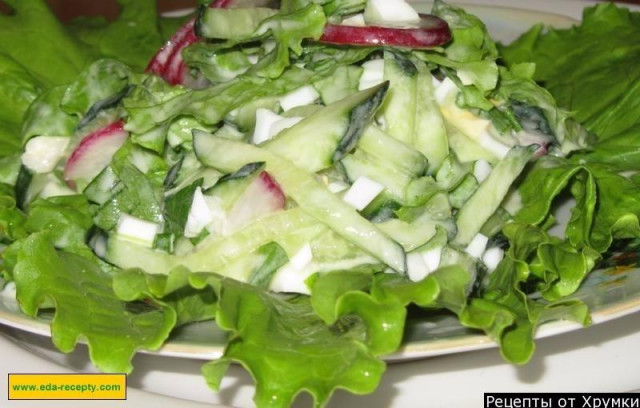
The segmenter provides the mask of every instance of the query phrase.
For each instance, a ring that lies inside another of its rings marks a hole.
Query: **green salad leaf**
[[[172,309],[141,303],[135,304],[124,302],[115,296],[112,287],[112,277],[87,258],[55,248],[48,232],[33,233],[23,240],[12,244],[17,246],[17,262],[13,270],[13,276],[17,289],[17,298],[24,313],[34,317],[44,305],[55,308],[55,314],[51,324],[52,341],[62,352],[71,352],[81,337],[86,338],[91,358],[98,368],[106,372],[130,372],[132,368],[130,361],[136,351],[142,348],[157,349],[162,345],[174,326],[176,317]]]
[[[13,9],[13,13],[6,15],[0,15],[0,52],[10,57],[19,64],[27,69],[35,78],[46,86],[61,85],[71,82],[80,71],[90,63],[91,59],[79,42],[69,33],[58,19],[52,14],[44,0],[23,1],[19,0],[9,0],[5,2]]]
[[[597,162],[605,161],[625,169],[637,169],[638,139],[640,135],[640,69],[637,62],[640,57],[640,43],[629,40],[640,36],[640,14],[611,3],[605,3],[584,9],[582,23],[569,29],[553,29],[537,25],[512,44],[501,48],[502,57],[509,64],[533,61],[536,65],[535,80],[541,82],[557,100],[559,105],[574,113],[575,118],[597,136],[599,143],[592,153],[587,153],[582,156],[585,160]]]
[[[311,393],[318,405],[324,404],[335,388],[343,388],[358,394],[369,393],[375,389],[385,368],[384,362],[374,356],[363,343],[365,336],[365,325],[360,319],[347,317],[329,326],[314,313],[308,297],[300,296],[288,299],[282,295],[270,293],[260,288],[229,279],[219,279],[201,275],[191,278],[196,287],[204,287],[212,283],[219,295],[219,305],[216,321],[221,328],[232,332],[223,357],[207,364],[201,368],[210,386],[215,389],[219,388],[221,379],[231,361],[240,362],[256,379],[256,393],[254,399],[258,406],[286,407],[291,405],[295,397],[303,390]]]

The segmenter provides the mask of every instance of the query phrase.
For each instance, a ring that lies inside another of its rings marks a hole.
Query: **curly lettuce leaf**
[[[480,19],[459,7],[437,0],[433,4],[432,13],[446,21],[451,29],[452,41],[445,45],[442,49],[424,53],[423,56],[426,60],[451,70],[447,75],[457,82],[462,92],[459,103],[467,107],[478,108],[486,111],[491,110],[494,106],[489,99],[489,95],[498,84],[499,72],[496,60],[498,56],[496,45],[489,35],[485,25]],[[462,77],[466,78],[463,85]]]
[[[5,157],[20,152],[22,146],[21,133],[22,118],[30,105],[43,90],[43,85],[32,74],[32,73],[9,56],[0,52],[0,75],[3,79],[0,83],[0,157]]]
[[[212,285],[220,300],[215,322],[222,328],[230,332],[230,338],[223,357],[202,367],[202,371],[210,386],[215,389],[219,388],[221,379],[232,361],[239,362],[249,371],[256,381],[256,392],[254,398],[257,406],[288,407],[302,390],[309,392],[319,406],[323,406],[336,388],[342,388],[357,394],[370,393],[376,388],[385,369],[385,364],[371,353],[364,343],[365,327],[361,319],[349,317],[340,319],[333,325],[328,325],[314,313],[308,297],[304,296],[289,297],[268,292],[261,288],[208,274],[192,275],[192,285],[201,288]]]
[[[71,352],[80,338],[86,339],[91,359],[98,368],[105,372],[128,372],[132,370],[131,359],[136,351],[142,348],[155,350],[163,344],[175,324],[176,316],[171,308],[139,303],[135,304],[124,302],[116,297],[112,289],[112,278],[97,265],[84,257],[64,251],[56,250],[47,232],[33,234],[26,238],[13,244],[17,248],[17,262],[13,270],[13,278],[16,284],[17,298],[23,312],[30,316],[35,316],[46,300],[56,309],[51,325],[51,336],[56,347],[64,352]]]
[[[183,268],[176,268],[167,275],[150,274],[138,269],[127,269],[116,274],[113,279],[113,286],[114,292],[118,298],[129,302],[138,300],[151,299],[174,310],[177,319],[176,326],[188,323],[214,319],[217,308],[217,298],[214,291],[207,288],[203,290],[196,289],[190,286],[189,279],[191,272]]]
[[[79,122],[79,118],[69,114],[60,109],[61,104],[67,89],[67,86],[58,86],[48,89],[39,95],[28,108],[25,113],[22,125],[22,138],[25,141],[34,136],[72,136]]]
[[[86,243],[87,233],[93,225],[92,218],[92,212],[85,196],[81,195],[72,195],[70,196],[56,196],[45,199],[38,199],[30,205],[25,227],[29,233],[41,232],[45,231],[49,233],[49,238],[57,248],[82,255],[88,258],[94,258],[93,253]]]
[[[0,241],[14,241],[18,239],[26,237],[28,233],[25,227],[27,217],[17,206],[14,186],[4,183],[0,183]]]
[[[637,142],[640,120],[640,66],[636,63],[640,57],[640,42],[631,40],[640,37],[640,14],[611,3],[604,3],[585,9],[581,24],[568,29],[546,28],[540,25],[534,27],[513,43],[501,49],[502,58],[510,65],[521,62],[532,62],[536,64],[535,80],[544,84],[557,100],[559,105],[573,112],[577,120],[597,135],[600,142],[605,142],[609,139],[634,129],[635,138]],[[637,151],[637,144],[629,143],[629,147]]]
[[[589,247],[599,252],[605,252],[615,239],[636,238],[640,233],[640,186],[628,178],[621,175],[611,166],[595,163],[580,163],[580,160],[569,160],[551,157],[544,157],[537,162],[519,188],[523,206],[516,216],[519,221],[539,225],[543,223],[551,213],[553,201],[564,191],[570,191],[578,203],[573,209],[566,231],[567,237],[575,247]]]
[[[558,239],[551,237],[541,229],[532,225],[513,222],[506,225],[504,231],[510,245],[505,257],[498,267],[489,277],[480,296],[472,299],[459,316],[462,324],[472,328],[482,329],[495,341],[499,344],[502,355],[508,361],[518,364],[523,364],[529,361],[535,350],[534,338],[536,329],[540,324],[551,320],[564,319],[573,320],[587,326],[590,322],[588,307],[580,301],[563,298],[575,291],[586,274],[594,265],[593,253],[589,251],[578,252]],[[530,282],[533,277],[537,278],[538,284],[531,288]]]

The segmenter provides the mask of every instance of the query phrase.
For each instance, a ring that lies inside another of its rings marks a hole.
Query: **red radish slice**
[[[451,40],[451,33],[446,21],[432,15],[420,14],[420,23],[419,27],[405,28],[374,26],[354,26],[331,24],[326,24],[323,34],[319,40],[321,42],[340,45],[391,46],[414,48],[428,48],[443,45]]]
[[[193,19],[183,25],[171,38],[156,54],[152,59],[146,69],[147,72],[156,74],[172,85],[182,84],[184,82],[186,69],[182,56],[182,50],[197,41],[197,37],[194,30],[195,20]]]
[[[82,179],[88,182],[97,176],[110,162],[115,153],[126,141],[129,135],[124,129],[124,121],[118,121],[95,131],[84,137],[76,147],[68,159],[64,169],[64,177],[69,187],[76,188],[76,182]]]
[[[193,80],[188,74],[186,65],[183,60],[182,55],[182,50],[188,46],[198,41],[197,37],[194,30],[195,24],[195,18],[185,23],[153,57],[146,68],[146,72],[156,74],[172,85],[176,85],[180,84],[195,87],[199,87],[200,83]],[[264,7],[274,2],[271,0],[216,0],[211,3],[209,7],[218,8],[257,7]]]
[[[445,44],[451,40],[451,32],[446,22],[436,16],[420,14],[421,20],[419,27],[405,29],[379,26],[354,26],[327,24],[319,41],[332,44],[371,46],[378,46],[383,45],[414,48],[429,48]],[[192,19],[182,26],[151,60],[145,71],[158,75],[172,85],[180,84],[199,88],[200,82],[191,78],[188,74],[188,69],[182,58],[182,50],[199,40],[194,31],[195,21]],[[216,8],[261,7],[273,6],[274,0],[214,0],[209,7]]]
[[[262,217],[285,208],[286,199],[282,190],[275,180],[266,171],[262,171],[249,185],[241,195],[233,206],[228,215],[229,227],[231,231],[237,230]]]

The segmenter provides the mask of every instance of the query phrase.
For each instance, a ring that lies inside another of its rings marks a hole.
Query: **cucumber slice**
[[[393,53],[386,52],[384,55],[384,79],[390,82],[389,96],[385,102],[381,112],[384,118],[386,125],[386,131],[394,138],[408,145],[413,145],[413,136],[414,132],[418,85],[417,83],[418,71],[414,63],[402,55]]]
[[[265,161],[267,170],[281,186],[286,195],[292,198],[304,211],[329,227],[343,237],[382,261],[395,270],[402,273],[406,272],[405,255],[401,246],[390,238],[316,180],[314,176],[298,168],[291,162],[262,148],[256,146],[219,138],[201,131],[194,131],[194,150],[204,164],[225,172],[234,171],[250,162]]]
[[[325,105],[329,105],[346,97],[356,92],[357,92],[359,80],[363,70],[360,66],[346,65],[348,66],[340,66],[336,68],[334,73],[327,77],[317,81],[313,85],[320,95],[322,101]]]
[[[112,197],[124,188],[118,177],[111,166],[107,166],[99,175],[90,182],[83,192],[91,202],[93,202],[102,205],[108,201]]]
[[[403,204],[406,202],[405,198],[405,194],[407,187],[411,180],[411,176],[394,167],[389,163],[373,158],[363,151],[358,149],[352,154],[347,156],[340,161],[349,179],[352,183],[363,176],[382,184],[393,199]]]
[[[431,172],[435,171],[446,157],[449,151],[448,139],[444,121],[434,97],[433,78],[427,67],[423,62],[410,60],[402,55],[393,53],[385,53],[385,69],[384,78],[390,81],[389,97],[385,103],[383,110],[384,119],[387,126],[387,132],[393,137],[416,149],[426,157],[429,163]]]
[[[370,125],[364,132],[358,143],[358,148],[373,156],[381,161],[391,163],[400,170],[412,176],[422,176],[426,170],[428,162],[425,156],[413,148],[386,133],[378,127],[374,125]]]
[[[480,184],[475,192],[462,206],[457,215],[458,232],[453,242],[458,245],[467,246],[485,223],[495,212],[506,195],[511,185],[520,174],[537,149],[538,145],[525,146],[516,146],[510,149],[505,158],[497,163],[491,173],[484,182]]]
[[[444,120],[434,96],[433,78],[430,72],[425,65],[420,65],[417,81],[417,87],[420,91],[417,96],[413,146],[425,155],[429,163],[429,169],[430,173],[435,173],[449,153],[449,140]]]
[[[263,144],[264,148],[293,162],[297,167],[312,172],[317,172],[330,166],[354,148],[364,129],[368,126],[386,94],[388,83],[384,83],[377,86],[354,94],[330,105],[306,118],[295,125],[282,131],[273,139]]]
[[[323,226],[299,209],[294,209],[279,212],[264,218],[258,223],[253,223],[229,236],[222,237],[217,235],[208,237],[195,246],[191,251],[179,256],[145,247],[119,238],[117,234],[112,234],[107,243],[106,260],[111,263],[121,268],[141,268],[149,273],[162,274],[167,274],[173,269],[179,266],[185,267],[192,271],[226,273],[230,276],[241,276],[239,272],[229,272],[232,268],[226,265],[233,260],[252,253],[262,246],[270,242],[276,242],[286,250],[292,247],[292,243],[286,244],[286,236],[295,237],[295,245],[307,242],[323,230]]]

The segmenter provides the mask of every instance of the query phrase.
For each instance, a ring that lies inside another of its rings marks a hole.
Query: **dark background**
[[[102,15],[111,19],[116,17],[118,13],[118,8],[116,0],[46,0],[54,11],[64,23],[77,16],[91,16]],[[193,7],[197,5],[198,0],[157,0],[158,8],[161,11],[168,11]],[[621,3],[640,4],[640,0],[612,0]],[[2,0],[0,0],[0,12],[6,12],[8,9]]]
[[[117,14],[118,8],[115,0],[47,0],[51,5],[55,12],[60,16],[61,20],[66,21],[75,16],[80,15],[104,15],[113,19]],[[157,0],[159,10],[164,11],[179,9],[183,8],[192,7],[197,4],[197,0]],[[640,4],[640,0],[625,0],[618,2],[623,2],[636,4]]]
[[[103,15],[109,18],[113,18],[117,16],[118,12],[118,7],[115,0],[47,0],[53,9],[59,16],[62,21],[67,21],[71,18],[81,15]],[[157,0],[158,7],[160,11],[166,11],[184,8],[193,7],[197,5],[197,0]]]

